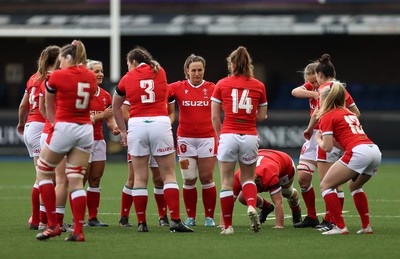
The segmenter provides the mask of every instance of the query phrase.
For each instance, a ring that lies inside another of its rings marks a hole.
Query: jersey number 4
[[[35,109],[37,107],[37,103],[35,99],[35,97],[36,87],[32,87],[31,91],[29,95],[29,102],[32,107],[32,109]]]
[[[231,95],[232,97],[232,112],[234,113],[238,113],[239,109],[243,109],[245,110],[247,114],[251,114],[252,108],[253,108],[252,101],[252,100],[249,96],[248,98],[249,91],[248,89],[244,89],[239,99],[239,93],[238,89],[232,89]]]

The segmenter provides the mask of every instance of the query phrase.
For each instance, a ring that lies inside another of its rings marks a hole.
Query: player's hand
[[[22,135],[24,134],[24,130],[25,124],[18,124],[16,128],[18,133]]]
[[[120,142],[123,147],[127,147],[127,134],[126,132],[122,132],[121,130],[120,134],[121,136],[121,140]]]
[[[110,106],[111,107],[107,107],[103,112],[103,117],[104,119],[108,119],[112,117],[113,113],[112,112],[112,107]]]
[[[306,140],[310,140],[311,137],[313,133],[313,130],[309,131],[311,130],[307,129],[303,132],[303,135]]]
[[[112,133],[114,135],[119,135],[120,134],[120,130],[117,125],[113,130]]]

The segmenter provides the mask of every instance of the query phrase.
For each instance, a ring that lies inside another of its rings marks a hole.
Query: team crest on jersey
[[[208,98],[208,90],[207,89],[203,89],[204,97],[205,98],[209,99]]]
[[[181,144],[180,146],[180,150],[182,153],[186,153],[187,149],[187,148],[186,144]]]
[[[103,99],[103,103],[106,108],[107,102],[107,98],[103,98],[102,101]]]
[[[190,91],[188,89],[185,89],[185,94],[186,94]]]

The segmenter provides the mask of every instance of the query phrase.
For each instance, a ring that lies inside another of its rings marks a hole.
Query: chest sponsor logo
[[[204,106],[209,106],[209,101],[182,101],[182,105],[185,106],[195,106],[199,107]]]

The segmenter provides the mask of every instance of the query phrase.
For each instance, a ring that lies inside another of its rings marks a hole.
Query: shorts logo
[[[187,147],[186,144],[181,144],[179,147],[181,152],[184,153],[188,152],[187,151]]]
[[[166,148],[162,148],[156,149],[158,150],[156,151],[161,153],[173,150],[175,149],[172,147],[164,147]]]
[[[257,159],[257,156],[253,156],[251,157],[243,157],[242,159],[245,161],[251,161]]]

